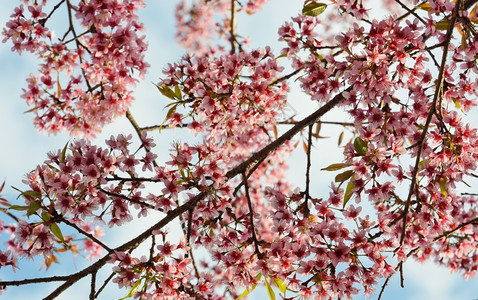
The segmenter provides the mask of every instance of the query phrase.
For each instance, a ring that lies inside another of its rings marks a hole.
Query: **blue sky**
[[[66,135],[48,136],[35,130],[31,122],[32,115],[22,113],[29,109],[20,97],[21,90],[25,85],[25,79],[30,72],[36,72],[37,63],[31,55],[10,53],[10,44],[0,44],[0,141],[0,181],[7,180],[6,196],[12,201],[17,195],[9,186],[22,187],[23,175],[45,159],[47,152],[63,147],[70,138]],[[146,27],[150,46],[147,55],[147,59],[151,67],[144,81],[139,84],[135,93],[136,100],[131,109],[133,115],[138,116],[141,125],[157,124],[164,119],[165,112],[163,108],[166,103],[161,97],[152,83],[157,81],[161,74],[162,68],[169,62],[173,62],[183,54],[183,50],[174,45],[174,5],[177,1],[162,1],[146,0],[148,7],[140,12]],[[457,274],[450,275],[447,269],[437,267],[431,263],[420,264],[410,261],[404,267],[405,289],[400,288],[398,275],[389,283],[383,299],[406,299],[411,300],[432,299],[436,300],[459,299],[467,300],[478,298],[478,282],[476,278],[466,282]],[[273,50],[279,51],[280,44],[276,40],[277,28],[291,15],[297,14],[300,10],[302,1],[280,0],[271,0],[261,13],[252,17],[238,19],[239,32],[250,36],[252,46],[261,46],[272,45]],[[324,134],[333,138],[323,141],[315,151],[325,151],[328,153],[318,165],[317,170],[323,165],[341,161],[341,156],[336,146],[336,138],[341,128],[323,126]],[[36,299],[48,294],[57,285],[31,285],[20,288],[9,288],[1,299]],[[37,277],[53,275],[39,270],[40,262],[25,261],[20,265],[26,268],[13,273],[8,269],[0,269],[0,278],[4,279]],[[105,126],[103,133],[96,138],[101,145],[105,137],[122,132],[131,132],[131,127],[125,118],[120,118],[114,124]],[[80,269],[87,264],[81,257],[73,258],[66,256],[64,264],[52,267],[55,274],[64,274]],[[120,233],[116,232],[108,233],[108,240],[113,246],[125,240],[123,234],[136,232],[149,223],[137,222],[122,229]],[[57,299],[85,299],[89,282],[83,280]],[[294,153],[290,175],[299,185],[303,175],[304,160],[302,153]],[[18,0],[0,0],[0,24],[5,23]],[[291,95],[293,106],[308,109],[317,107],[295,91]],[[314,189],[320,193],[328,194],[327,187],[331,179],[318,174],[314,183]],[[179,139],[183,134],[180,130],[167,133],[155,142],[160,146],[164,146],[174,139]],[[101,299],[116,299],[125,295],[127,291],[117,291],[113,284]],[[251,299],[268,299],[264,289],[257,289],[252,294]],[[340,116],[339,112],[334,112],[328,121]],[[162,151],[160,157],[167,157],[167,152]],[[365,299],[359,295],[355,299]],[[376,294],[370,299],[376,299]]]

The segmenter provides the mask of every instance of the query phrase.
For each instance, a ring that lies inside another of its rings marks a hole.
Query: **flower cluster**
[[[183,0],[176,6],[176,25],[177,29],[176,38],[179,44],[190,51],[200,53],[204,53],[209,51],[211,47],[211,40],[225,34],[222,29],[227,20],[221,20],[219,16],[225,16],[230,6],[227,1],[216,0],[210,1],[202,1],[188,5],[185,0]]]
[[[38,74],[30,76],[27,80],[28,85],[23,95],[35,116],[34,123],[39,129],[54,133],[65,130],[74,135],[80,134],[91,136],[98,132],[106,124],[112,122],[114,118],[125,113],[133,99],[131,89],[135,84],[135,73],[142,77],[148,65],[144,60],[143,54],[147,47],[143,36],[137,35],[143,28],[135,12],[140,7],[144,5],[142,0],[121,1],[117,0],[80,2],[76,7],[70,1],[64,2],[69,18],[69,26],[62,38],[56,41],[53,33],[47,26],[51,16],[44,13],[46,2],[33,1],[26,1],[27,11],[22,4],[17,8],[3,31],[4,41],[10,40],[13,44],[12,50],[20,52],[27,51],[36,54],[41,61]],[[73,15],[80,24],[81,32],[73,22]]]
[[[216,44],[212,48],[213,42],[222,41],[229,41],[232,39],[237,42],[247,43],[247,38],[237,35],[230,37],[231,29],[231,13],[235,15],[240,12],[245,12],[250,15],[256,13],[269,0],[249,0],[245,3],[238,2],[233,4],[231,0],[196,0],[189,5],[186,0],[181,0],[176,7],[176,25],[177,29],[176,38],[179,44],[193,53],[223,52],[224,47]]]
[[[187,124],[195,133],[202,132],[208,133],[206,139],[213,140],[224,148],[229,147],[235,148],[241,147],[249,153],[259,148],[264,144],[265,132],[269,131],[276,121],[276,117],[285,106],[288,87],[285,81],[278,81],[280,73],[283,69],[274,57],[270,49],[266,48],[234,54],[222,55],[218,57],[207,54],[193,57],[186,56],[179,62],[169,66],[164,70],[165,78],[158,84],[164,89],[172,90],[179,89],[178,94],[172,97],[175,112],[177,107],[183,106],[187,108],[187,114],[181,114],[177,113],[168,115],[173,127],[188,119],[192,120]],[[237,150],[230,150],[236,153],[241,153]],[[233,136],[235,141],[230,143]]]

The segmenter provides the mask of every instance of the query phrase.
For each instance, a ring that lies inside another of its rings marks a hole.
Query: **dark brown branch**
[[[94,300],[95,298],[95,292],[96,286],[95,288],[96,282],[96,276],[97,272],[96,271],[91,274],[91,285],[89,298],[90,300]]]
[[[231,3],[231,8],[230,27],[230,36],[231,50],[231,54],[234,54],[236,51],[236,43],[237,45],[236,36],[236,0],[232,0]]]
[[[150,249],[149,253],[150,251],[150,261],[152,261],[154,257],[154,249],[156,245],[156,239],[154,235],[152,235],[151,238],[152,240]]]
[[[266,158],[265,156],[263,159],[259,161],[251,168],[246,176],[246,179],[248,179],[255,171]],[[244,185],[244,181],[242,180],[236,187],[233,193],[234,196],[236,196],[241,187]]]
[[[72,13],[71,11],[73,8],[71,4],[70,0],[66,0],[67,6],[68,17],[69,25],[69,29],[72,33],[74,37],[75,42],[78,49],[81,47],[85,49],[89,52],[89,49],[82,44],[79,40],[74,27]],[[81,71],[86,84],[89,90],[91,90],[91,86],[89,82],[85,72],[83,68],[81,68]],[[80,55],[79,57],[80,63],[83,63],[82,57]]]
[[[255,230],[254,219],[254,210],[253,210],[251,198],[249,192],[249,187],[245,173],[243,173],[243,179],[245,190],[245,195],[247,200],[249,211],[249,219],[252,237],[255,249],[255,253],[261,258],[262,254],[259,249],[258,242]]]
[[[259,161],[266,157],[278,148],[287,141],[291,139],[299,132],[303,130],[306,127],[316,122],[317,119],[321,117],[344,100],[343,92],[338,94],[328,102],[326,103],[320,108],[310,115],[299,122],[286,132],[274,141],[259,151],[255,153],[248,159],[237,166],[228,172],[227,171],[226,177],[229,179],[234,177],[239,174],[246,172],[249,168],[253,166]],[[352,87],[348,87],[344,92],[348,92],[352,90]]]
[[[285,80],[289,79],[304,69],[302,68],[298,68],[300,69],[297,69],[292,72],[291,73],[277,79],[276,79],[269,84],[269,86],[272,86],[277,84]]]
[[[159,179],[156,179],[140,177],[122,177],[115,175],[114,174],[112,178],[110,177],[105,178],[106,181],[115,181],[134,182],[163,182]]]
[[[441,64],[437,81],[437,85],[432,103],[431,104],[427,118],[422,130],[422,133],[417,144],[418,148],[415,164],[412,175],[410,188],[405,206],[403,215],[402,230],[400,238],[400,247],[404,241],[407,222],[407,218],[412,197],[415,193],[415,191],[418,186],[418,175],[421,156],[426,136],[433,116],[435,111],[438,100],[443,93],[444,78],[449,46],[455,23],[456,22],[461,4],[461,0],[457,0],[451,19],[448,25],[443,52]]]
[[[6,209],[5,208],[1,208],[0,211],[4,212],[7,215],[13,219],[17,222],[19,222],[19,218],[17,217],[11,213]]]
[[[134,204],[136,204],[150,209],[157,210],[154,206],[148,203],[138,201],[130,198],[121,194],[113,193],[105,190],[101,188],[98,189],[98,190],[107,195],[111,197],[114,197],[122,199]]]
[[[95,295],[95,298],[94,299],[98,298],[99,295],[104,289],[109,282],[116,274],[117,273],[113,272],[107,277],[109,278],[106,278],[102,285],[98,290]]]
[[[384,283],[385,284],[383,284],[378,297],[377,300],[381,300],[382,295],[389,281],[392,276],[393,275],[389,275],[389,277],[388,275]]]
[[[312,138],[313,123],[312,125],[309,125],[308,136],[307,151],[306,155],[307,155],[306,177],[306,181],[305,196],[303,212],[304,212],[304,218],[308,218],[309,214],[308,202],[310,197],[309,193],[310,183],[310,176],[311,158]]]
[[[53,14],[66,0],[61,0],[58,4],[54,6],[50,13],[44,18],[41,19],[37,22],[41,25],[44,26],[47,21]]]
[[[395,0],[401,7],[407,11],[407,13],[397,18],[397,21],[401,20],[405,18],[409,15],[411,14],[421,22],[425,25],[427,25],[427,22],[416,13],[415,12],[416,8],[417,10],[418,5],[412,9],[409,8],[399,0]]]
[[[143,144],[142,135],[143,130],[142,129],[137,123],[136,121],[131,114],[129,110],[127,110],[126,115],[127,118],[130,122],[134,128],[142,144]],[[153,165],[156,167],[158,167],[157,161],[153,160]],[[147,152],[151,152],[149,148],[144,147],[145,151]]]
[[[472,6],[478,2],[478,0],[467,0],[463,3],[465,4],[463,5],[465,10],[468,10]]]
[[[153,231],[159,230],[175,219],[183,213],[196,205],[200,201],[204,199],[207,195],[204,191],[194,197],[186,203],[176,209],[169,211],[164,218],[136,237],[113,250],[114,251],[122,252],[135,248],[151,236]],[[95,263],[84,269],[68,276],[62,276],[63,280],[67,279],[63,284],[50,294],[43,300],[49,300],[54,299],[79,280],[104,266],[110,259],[110,253],[109,253]],[[24,283],[14,284],[11,282],[4,281],[0,282],[0,286],[16,285],[20,285]],[[36,281],[39,282],[47,282],[45,281]],[[42,279],[48,279],[47,277]]]

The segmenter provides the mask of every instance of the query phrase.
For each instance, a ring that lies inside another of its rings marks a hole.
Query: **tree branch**
[[[134,249],[151,236],[153,231],[159,230],[181,215],[183,213],[194,208],[199,202],[205,199],[208,193],[203,191],[195,196],[184,204],[172,210],[168,211],[165,217],[133,239],[115,248],[96,262],[80,271],[66,276],[57,276],[38,278],[10,281],[0,281],[0,287],[13,286],[17,286],[34,283],[40,283],[58,281],[66,281],[43,300],[49,300],[54,299],[79,280],[103,267],[110,259],[110,254]],[[257,163],[263,160],[285,142],[289,140],[304,128],[314,123],[319,118],[343,101],[344,100],[343,93],[336,94],[336,96],[313,113],[299,122],[277,139],[259,151],[251,155],[251,157],[232,169],[225,174],[228,180],[239,174],[244,174]],[[352,87],[349,87],[343,92],[352,90]]]
[[[412,195],[415,194],[415,190],[418,186],[418,175],[421,156],[426,136],[433,116],[435,111],[438,100],[443,94],[443,90],[444,78],[449,46],[452,34],[458,15],[462,0],[457,0],[451,19],[448,25],[443,52],[441,64],[437,81],[437,87],[435,91],[433,100],[430,107],[428,115],[419,140],[417,144],[418,148],[415,164],[412,175],[410,188],[406,202],[403,215],[402,230],[400,238],[400,246],[403,245],[408,214]],[[417,201],[419,200],[417,195]]]
[[[236,0],[231,0],[231,8],[230,27],[230,36],[231,50],[231,54],[234,54],[236,51],[236,31],[235,33],[236,27]]]
[[[252,237],[255,249],[255,253],[261,258],[262,254],[259,249],[258,242],[255,230],[254,220],[254,216],[251,198],[249,192],[249,187],[245,173],[243,173],[243,179],[245,190],[245,195],[247,200],[249,211],[249,219],[251,230]]]
[[[99,245],[107,251],[110,252],[112,251],[111,248],[110,248],[99,240],[93,235],[85,231],[76,225],[77,224],[72,223],[66,219],[62,217],[61,221],[71,227],[72,227],[78,231],[78,232],[87,237],[94,242]]]
[[[311,192],[309,191],[310,185],[310,176],[311,158],[312,138],[313,123],[312,125],[309,125],[308,136],[307,152],[306,154],[307,158],[306,173],[306,181],[305,196],[303,212],[305,217],[306,219],[309,215],[308,201],[310,197],[309,193]]]
[[[323,106],[307,117],[300,121],[274,141],[259,151],[255,153],[248,159],[237,166],[228,172],[227,171],[226,177],[229,179],[234,177],[239,174],[241,174],[248,170],[252,166],[253,166],[259,161],[265,158],[271,153],[306,127],[316,122],[316,120],[322,116],[340,103],[344,100],[343,92],[341,92],[328,102],[323,105]],[[352,87],[348,87],[344,92],[348,92],[352,90]]]

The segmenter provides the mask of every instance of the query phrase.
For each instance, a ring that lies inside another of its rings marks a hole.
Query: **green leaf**
[[[48,222],[51,218],[51,214],[45,211],[43,211],[41,215],[41,217],[44,222]]]
[[[336,174],[335,181],[335,182],[339,183],[340,182],[344,182],[353,176],[354,172],[353,170],[348,170],[344,172],[337,175]]]
[[[438,30],[446,30],[448,29],[449,21],[447,20],[442,20],[444,21],[440,21],[435,24],[435,28]]]
[[[181,90],[180,89],[178,84],[176,84],[175,87],[175,92],[174,90],[175,97],[179,100],[183,99],[182,98]]]
[[[265,278],[265,281],[267,292],[271,300],[275,300],[275,294],[270,284],[269,283],[267,278]]]
[[[432,9],[429,3],[423,3],[419,5],[418,4],[417,8],[427,11],[430,11]]]
[[[453,98],[453,101],[456,107],[459,109],[461,108],[461,105],[456,98]]]
[[[256,285],[253,285],[251,289],[251,291],[250,291],[246,288],[242,294],[238,297],[235,299],[237,300],[247,296],[251,292],[255,289]]]
[[[324,12],[327,6],[327,5],[323,3],[311,2],[303,7],[302,12],[303,15],[315,17],[319,15]]]
[[[349,167],[350,165],[351,164],[343,163],[335,163],[330,165],[325,168],[320,169],[322,170],[329,171],[334,171],[339,170],[343,168]]]
[[[253,284],[255,285],[252,285],[252,287],[250,291],[246,288],[244,292],[238,297],[234,300],[237,300],[241,298],[245,297],[251,293],[255,288],[257,285]],[[259,281],[262,275],[260,272],[256,277]]]
[[[285,283],[279,278],[274,278],[274,282],[275,284],[284,295],[285,295],[287,287]]]
[[[28,209],[28,206],[12,205],[8,208],[11,209],[19,211],[23,211]]]
[[[66,153],[67,147],[69,143],[70,142],[67,142],[62,151],[60,162],[63,163],[65,162]]]
[[[64,244],[66,244],[65,240],[64,239],[63,235],[60,228],[59,228],[58,224],[54,223],[51,223],[49,227],[51,232]]]
[[[177,105],[175,105],[171,107],[168,111],[166,116],[165,121],[169,119],[176,111],[177,107]]]
[[[22,192],[20,196],[33,197],[39,199],[41,199],[41,193],[37,191],[29,190],[30,191],[26,191]]]
[[[360,156],[364,156],[366,153],[368,149],[367,143],[359,137],[356,137],[354,141],[354,148],[358,155],[359,154]]]
[[[343,207],[344,209],[347,203],[350,199],[352,195],[351,191],[355,186],[351,179],[347,185],[344,196]]]
[[[175,99],[175,95],[174,93],[168,86],[164,85],[157,85],[155,84],[157,88],[160,92],[163,95],[171,99]]]
[[[20,189],[13,186],[11,186],[11,188],[21,193],[22,193],[22,189],[21,191]]]
[[[29,206],[28,208],[27,215],[28,217],[32,215],[40,208],[41,208],[41,204],[39,202],[35,201],[31,201]]]
[[[446,178],[440,178],[439,180],[439,184],[441,192],[445,198],[446,197],[447,197],[446,180]]]
[[[133,297],[136,292],[138,288],[141,283],[142,279],[141,279],[137,281],[136,281],[134,285],[132,287],[128,294],[124,297],[118,300],[123,300],[128,298]]]
[[[345,131],[342,131],[339,136],[338,141],[338,146],[340,146],[343,140],[344,132]]]
[[[175,92],[170,88],[167,86],[163,84],[164,85],[156,85],[156,86],[161,93],[162,94],[168,98],[173,99],[171,100],[179,99],[176,96]]]

